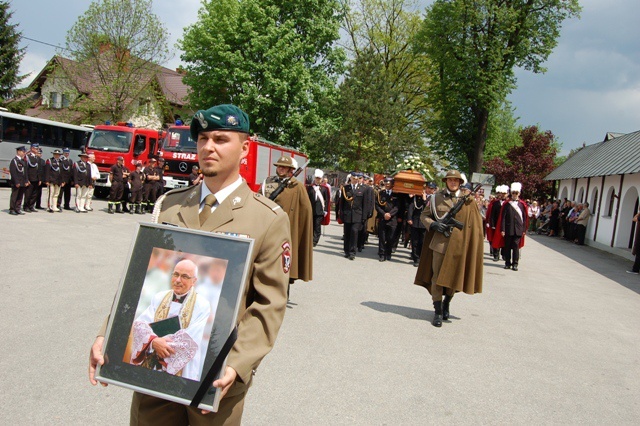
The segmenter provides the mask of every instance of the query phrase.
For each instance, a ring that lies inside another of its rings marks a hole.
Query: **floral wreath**
[[[402,162],[396,165],[397,171],[404,170],[410,170],[415,171],[420,173],[428,180],[433,180],[431,174],[428,170],[425,164],[418,155],[410,155],[405,157]]]

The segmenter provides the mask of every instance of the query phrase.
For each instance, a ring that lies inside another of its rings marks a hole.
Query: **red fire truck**
[[[188,185],[188,178],[193,166],[198,164],[196,150],[196,142],[190,136],[189,126],[183,125],[172,125],[167,131],[159,147],[158,156],[165,159],[165,181],[168,188],[180,187]],[[240,173],[248,183],[252,190],[257,191],[264,180],[269,176],[275,174],[275,168],[273,164],[282,155],[289,155],[298,162],[301,167],[309,159],[305,154],[292,148],[282,146],[252,135],[250,139],[249,155],[241,161]],[[297,179],[304,182],[306,174],[306,168]]]
[[[135,162],[140,161],[144,164],[157,153],[158,142],[165,132],[154,130],[134,127],[129,123],[119,122],[115,125],[106,124],[95,126],[93,133],[86,146],[86,152],[95,154],[95,162],[100,172],[100,177],[96,182],[96,190],[99,196],[104,196],[107,191],[107,180],[110,169],[116,163],[119,156],[124,157],[124,165],[131,171],[135,170]]]

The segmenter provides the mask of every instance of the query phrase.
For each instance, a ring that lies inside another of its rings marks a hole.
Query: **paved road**
[[[546,237],[529,238],[518,273],[506,270],[486,257],[484,292],[476,296],[457,295],[452,302],[452,320],[440,329],[430,326],[433,311],[427,291],[412,284],[415,270],[410,264],[408,250],[401,248],[391,262],[378,263],[375,246],[370,246],[353,262],[340,256],[340,226],[330,225],[315,251],[314,282],[294,284],[285,320],[274,351],[263,361],[247,399],[244,425],[326,425],[409,425],[442,422],[457,424],[638,424],[640,412],[640,277],[624,273],[631,263],[608,253]],[[86,377],[88,351],[97,329],[113,301],[137,221],[150,216],[107,215],[105,201],[95,202],[99,210],[88,214],[40,212],[18,217],[7,215],[9,190],[0,187],[1,264],[3,273],[0,321],[5,332],[0,344],[0,390],[4,425],[127,425],[130,391],[116,387],[91,388]]]

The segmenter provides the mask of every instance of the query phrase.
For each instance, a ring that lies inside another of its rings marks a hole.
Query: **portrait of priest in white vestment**
[[[130,363],[154,370],[162,371],[188,379],[199,381],[206,352],[200,350],[199,346],[206,343],[202,341],[205,329],[210,313],[210,305],[206,298],[196,293],[195,285],[198,279],[198,267],[193,261],[184,258],[175,265],[171,278],[171,290],[159,292],[153,296],[150,304],[133,322],[133,339]]]

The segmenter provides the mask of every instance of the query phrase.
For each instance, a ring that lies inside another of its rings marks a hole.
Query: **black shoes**
[[[379,256],[379,262],[384,262],[386,260],[385,256]]]
[[[517,264],[513,264],[511,269],[514,271],[518,271],[518,266]]]
[[[9,212],[10,215],[18,215],[18,212],[11,210]],[[627,272],[629,272],[628,270]]]
[[[503,269],[511,269],[511,265],[505,265]]]
[[[435,311],[433,320],[432,321],[432,325],[436,327],[441,327],[443,319],[442,302],[433,302],[434,307]]]
[[[349,255],[348,259],[352,261],[355,260],[355,255]]]

